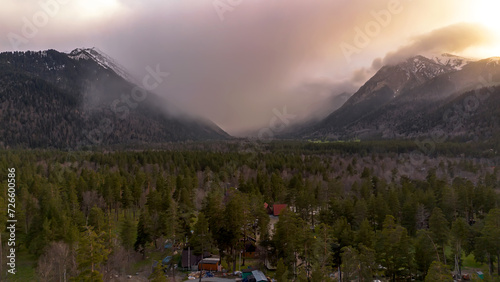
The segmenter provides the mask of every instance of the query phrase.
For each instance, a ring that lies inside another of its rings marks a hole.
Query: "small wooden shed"
[[[206,258],[202,260],[201,260],[198,265],[198,270],[215,271],[220,271],[220,259],[218,258]]]

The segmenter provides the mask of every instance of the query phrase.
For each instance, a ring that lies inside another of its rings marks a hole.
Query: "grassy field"
[[[30,281],[37,281],[39,280],[35,270],[36,261],[34,257],[30,255],[25,251],[19,251],[16,263],[17,273],[14,275],[9,274],[5,281],[12,281],[16,282],[17,281],[21,282]]]

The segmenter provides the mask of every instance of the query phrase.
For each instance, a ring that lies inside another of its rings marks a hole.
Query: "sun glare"
[[[473,2],[471,11],[473,14],[473,20],[483,25],[487,28],[492,31],[494,38],[491,40],[495,43],[490,46],[484,46],[476,50],[478,54],[484,57],[489,56],[500,56],[500,17],[498,12],[500,11],[500,1],[496,0],[478,0]]]
[[[108,15],[114,13],[119,6],[118,0],[88,0],[86,1],[81,1],[79,7],[80,11],[80,15],[85,18],[97,18]]]

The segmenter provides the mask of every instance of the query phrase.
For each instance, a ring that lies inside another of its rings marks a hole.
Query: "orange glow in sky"
[[[471,15],[472,20],[479,23],[483,25],[492,31],[492,35],[496,36],[498,38],[492,38],[494,42],[489,46],[481,46],[477,48],[472,49],[471,52],[476,53],[475,56],[481,57],[500,56],[500,1],[492,0],[480,0],[472,2],[470,5],[472,16]]]
[[[500,55],[500,0],[252,0],[233,1],[225,0],[184,1],[180,0],[51,0],[35,1],[1,0],[0,19],[0,51],[48,50],[70,51],[79,47],[97,47],[118,61],[138,79],[142,79],[145,67],[159,64],[173,76],[157,90],[175,104],[188,111],[210,119],[232,134],[266,127],[273,116],[273,109],[287,106],[288,112],[307,117],[314,105],[328,104],[333,96],[344,92],[353,93],[383,65],[416,55],[447,53],[480,59]],[[344,41],[357,49],[347,60],[340,46]],[[367,25],[371,29],[361,45],[355,45],[358,31],[366,32]],[[385,14],[392,7],[389,17],[378,21],[375,15]],[[19,44],[12,44],[13,33]],[[49,7],[48,3],[61,3]],[[372,25],[381,22],[379,27]]]

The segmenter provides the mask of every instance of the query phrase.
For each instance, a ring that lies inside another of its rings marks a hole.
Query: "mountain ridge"
[[[118,144],[141,144],[196,140],[218,140],[231,138],[223,130],[213,123],[200,118],[185,117],[180,114],[173,115],[164,109],[168,103],[161,97],[147,90],[147,99],[129,105],[123,99],[123,94],[131,93],[137,86],[115,71],[117,65],[112,65],[110,61],[99,60],[96,53],[84,60],[90,49],[77,49],[70,53],[62,53],[55,50],[0,53],[0,120],[3,126],[0,130],[0,141],[5,148],[14,146],[34,148],[74,148],[79,144],[95,146]],[[127,110],[125,114],[118,114],[111,106],[114,101],[119,101],[122,108]],[[97,133],[99,138],[88,136]],[[81,56],[77,60],[78,52]]]
[[[407,59],[395,64],[384,66],[374,75],[340,108],[334,111],[323,120],[313,125],[308,129],[296,132],[295,136],[308,139],[312,138],[349,139],[361,137],[366,138],[412,138],[430,133],[421,130],[415,126],[409,126],[412,121],[419,124],[426,123],[426,115],[433,115],[440,109],[465,92],[500,84],[500,59],[495,57],[479,60],[468,59],[444,53],[441,57],[433,57],[429,58],[419,55]],[[497,99],[497,95],[491,95],[491,99]],[[447,132],[451,135],[456,136],[451,132]]]

